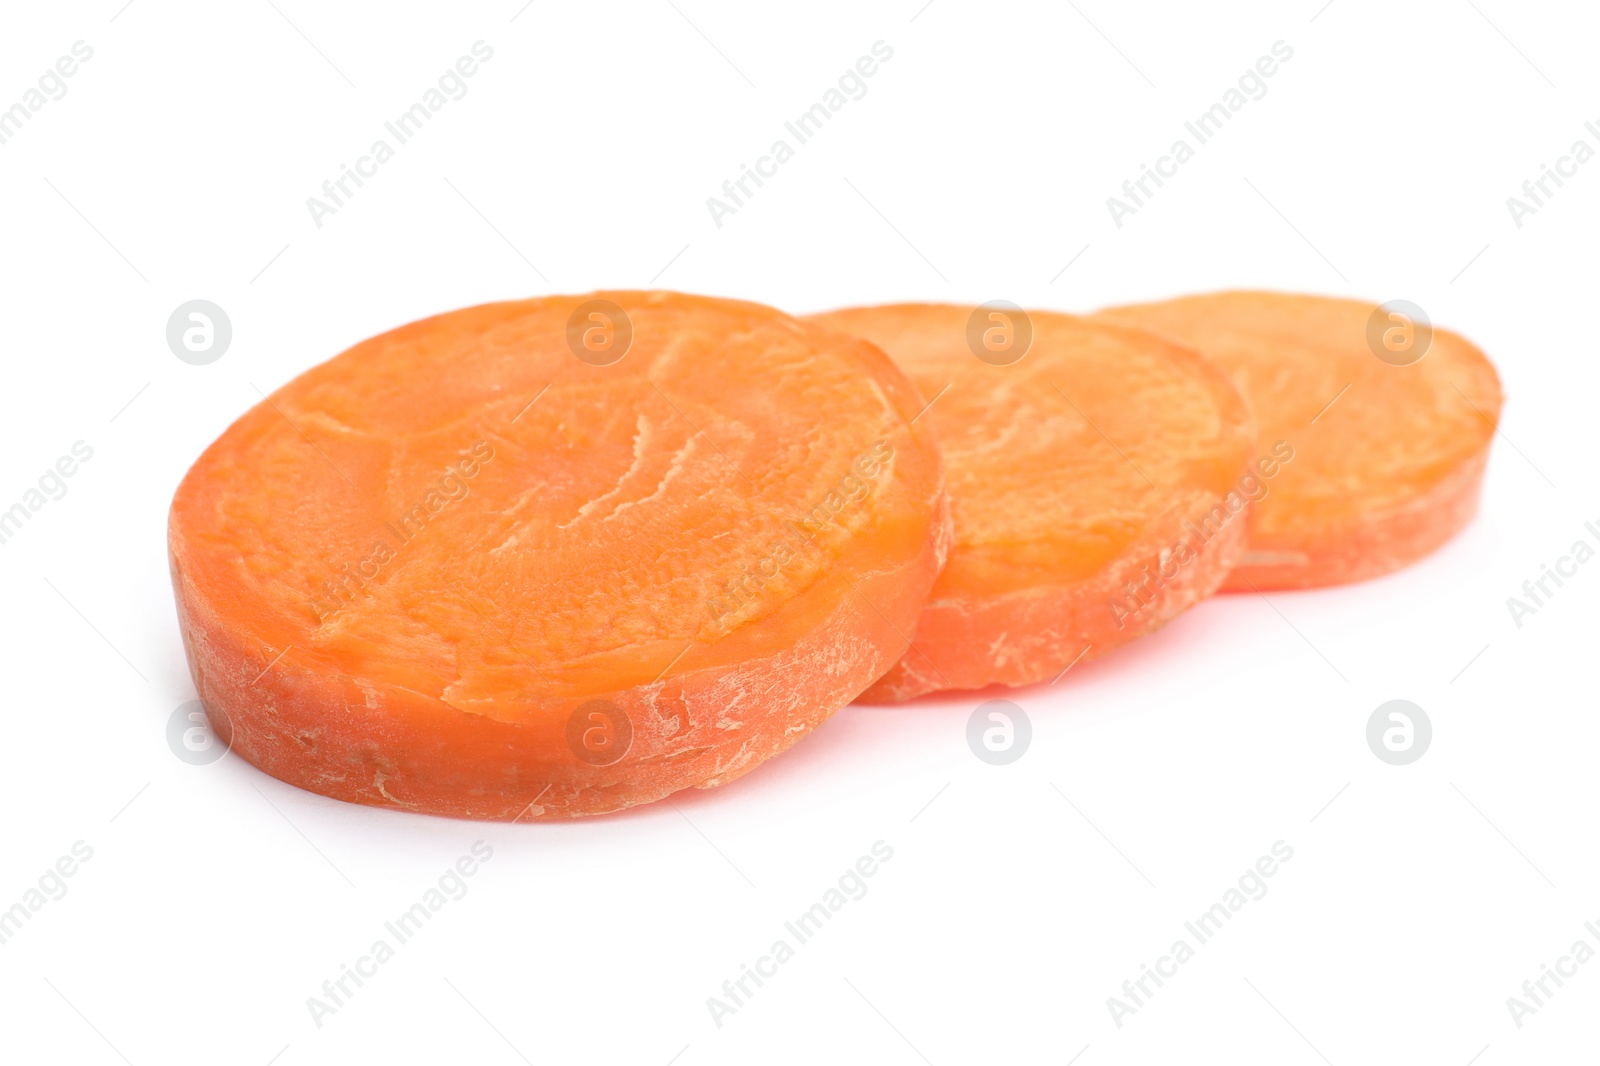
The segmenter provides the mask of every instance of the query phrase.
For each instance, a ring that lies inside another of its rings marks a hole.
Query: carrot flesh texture
[[[850,700],[897,660],[950,542],[941,460],[928,427],[910,424],[921,404],[913,387],[881,352],[758,305],[656,292],[612,292],[485,305],[433,317],[373,338],[298,377],[239,419],[198,460],[176,492],[169,523],[170,560],[190,670],[217,732],[251,763],[299,787],[354,802],[483,820],[600,814],[736,778],[786,748]],[[567,342],[568,317],[593,298],[618,304],[631,321],[632,342],[623,358],[604,367],[577,359]],[[624,716],[631,738],[621,758],[598,766],[573,744],[568,722],[594,700]]]
[[[1464,338],[1437,327],[1422,358],[1403,366],[1376,357],[1367,337],[1375,306],[1359,301],[1263,292],[1225,292],[1107,310],[1096,317],[1150,328],[1196,347],[1230,372],[1252,408],[1263,442],[1287,441],[1295,455],[1253,509],[1248,551],[1224,587],[1228,591],[1308,588],[1356,582],[1392,572],[1424,557],[1458,533],[1475,515],[1487,458],[1504,400],[1499,381],[1489,358]]]
[[[1189,527],[1215,513],[1252,463],[1252,429],[1241,399],[1224,374],[1188,349],[1145,332],[1053,313],[1031,312],[1033,343],[1021,360],[1002,366],[979,360],[967,344],[969,308],[941,304],[850,308],[810,319],[881,345],[932,403],[921,418],[934,426],[943,449],[956,536],[950,559],[918,621],[912,650],[862,698],[877,702],[902,701],[931,691],[1048,682],[1081,657],[1096,657],[1162,625],[1212,592],[1236,561],[1243,542],[1242,498],[1207,537]]]

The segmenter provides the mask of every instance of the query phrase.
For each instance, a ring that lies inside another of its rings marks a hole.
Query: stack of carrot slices
[[[1365,580],[1418,560],[1472,517],[1502,399],[1493,365],[1467,341],[1385,306],[1269,293],[1223,293],[1075,316],[1003,306],[902,305],[851,309],[800,319],[751,303],[659,292],[604,292],[479,306],[427,319],[368,340],[293,380],[245,414],[202,454],[178,487],[169,518],[169,555],[189,669],[217,735],[253,765],[299,787],[350,802],[473,819],[526,820],[600,814],[728,782],[789,747],[850,701],[899,702],[929,693],[1042,683],[1157,628],[1218,590],[1300,588]]]

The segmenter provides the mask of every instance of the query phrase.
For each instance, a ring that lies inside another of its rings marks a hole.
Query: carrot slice
[[[1263,442],[1286,442],[1294,457],[1253,510],[1248,550],[1225,590],[1305,588],[1361,581],[1402,568],[1436,549],[1466,525],[1476,513],[1480,486],[1504,397],[1494,367],[1480,350],[1456,334],[1431,327],[1412,307],[1377,306],[1359,301],[1263,292],[1224,292],[1106,310],[1098,317],[1152,328],[1199,349],[1229,370],[1253,410]]]
[[[220,738],[262,770],[302,788],[352,802],[479,819],[593,815],[732,780],[787,748],[855,696],[900,657],[949,541],[941,462],[914,388],[880,351],[758,305],[657,292],[615,292],[484,305],[428,318],[366,341],[295,379],[237,420],[198,460],[175,493],[168,530],[172,573],[192,676]]]
[[[936,305],[901,305],[840,310],[811,320],[877,342],[905,370],[931,404],[920,421],[935,425],[944,454],[957,541],[919,619],[913,649],[863,697],[873,701],[899,701],[939,689],[973,689],[996,683],[1015,686],[1054,679],[1081,658],[1102,654],[1161,625],[1214,591],[1242,551],[1245,499],[1236,490],[1252,459],[1252,434],[1244,405],[1224,373],[1187,349],[1148,333],[1059,314]]]

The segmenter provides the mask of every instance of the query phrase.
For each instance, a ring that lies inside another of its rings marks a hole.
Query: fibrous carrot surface
[[[1242,550],[1247,499],[1239,486],[1252,470],[1252,432],[1243,402],[1225,374],[1185,347],[1142,331],[1047,312],[994,311],[946,305],[897,305],[849,309],[812,317],[812,321],[874,341],[904,369],[931,404],[920,421],[933,424],[943,449],[956,539],[949,561],[918,621],[912,649],[864,698],[897,702],[931,691],[1050,681],[1082,658],[1098,656],[1165,623],[1215,590]]]
[[[285,782],[351,802],[489,820],[597,814],[732,780],[791,745],[863,690],[900,657],[949,542],[940,458],[912,385],[877,349],[758,305],[656,292],[613,292],[483,305],[429,318],[368,340],[293,380],[240,418],[200,457],[177,490],[169,520],[170,561],[191,673],[217,733],[246,759]]]
[[[1476,513],[1480,487],[1504,399],[1494,367],[1480,350],[1457,334],[1433,328],[1411,310],[1342,299],[1263,292],[1225,292],[1107,310],[1096,317],[1147,327],[1196,347],[1230,372],[1252,408],[1262,441],[1287,441],[1295,456],[1253,511],[1248,551],[1224,588],[1228,590],[1303,588],[1349,583],[1379,576],[1412,563],[1454,536]]]

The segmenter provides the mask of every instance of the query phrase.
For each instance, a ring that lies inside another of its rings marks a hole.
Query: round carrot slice
[[[1083,657],[1100,655],[1161,625],[1214,591],[1242,551],[1246,498],[1239,487],[1251,461],[1252,437],[1245,407],[1225,375],[1190,350],[1148,333],[1068,316],[999,306],[898,305],[836,311],[811,320],[882,346],[920,388],[930,405],[918,423],[933,423],[943,450],[957,540],[917,624],[913,648],[864,698],[898,702],[930,691],[1051,681]]]
[[[755,304],[655,292],[614,292],[483,305],[420,321],[366,341],[293,380],[235,422],[198,460],[177,490],[168,524],[171,566],[191,673],[219,738],[263,771],[306,789],[352,802],[488,820],[597,814],[732,780],[794,743],[880,676],[902,653],[950,539],[940,457],[911,384],[879,350]]]
[[[1466,525],[1476,512],[1482,478],[1503,401],[1495,368],[1480,350],[1456,334],[1432,328],[1415,306],[1263,292],[1224,292],[1106,310],[1100,318],[1144,326],[1195,346],[1230,372],[1253,410],[1261,440],[1291,451],[1293,458],[1269,484],[1270,493],[1253,508],[1248,550],[1224,589],[1308,588],[1360,581],[1402,568],[1434,550]]]

